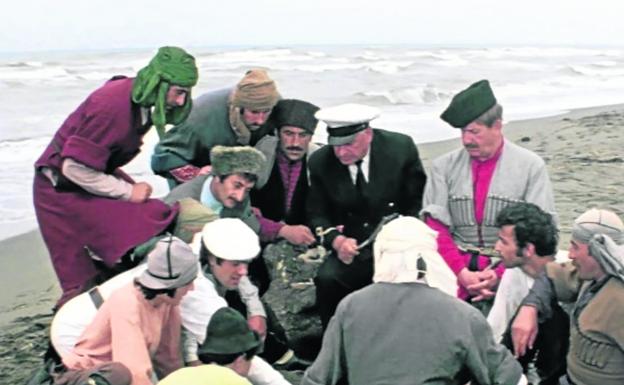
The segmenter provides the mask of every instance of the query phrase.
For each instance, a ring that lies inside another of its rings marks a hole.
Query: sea
[[[194,96],[215,89],[233,86],[249,68],[265,68],[276,82],[282,97],[304,99],[323,107],[349,102],[378,106],[382,113],[372,126],[409,134],[418,144],[459,137],[459,131],[446,125],[438,118],[454,93],[481,79],[489,79],[499,102],[504,105],[504,121],[550,116],[577,108],[624,103],[624,48],[584,47],[536,47],[522,46],[506,47],[364,46],[219,47],[186,48],[195,56],[200,69],[200,81],[193,91]],[[0,241],[36,228],[36,220],[32,203],[33,164],[63,121],[87,95],[114,75],[132,76],[149,61],[155,49],[20,53],[0,53],[0,203]],[[155,188],[155,197],[167,192],[165,180],[152,174],[149,165],[150,156],[157,139],[154,132],[149,132],[140,155],[125,168],[135,179],[151,182]],[[323,142],[326,138],[321,128],[315,140]]]

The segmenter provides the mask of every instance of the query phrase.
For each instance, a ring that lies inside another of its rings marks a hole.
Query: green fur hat
[[[258,150],[252,147],[246,146],[214,146],[210,153],[210,157],[212,168],[212,174],[218,176],[241,173],[248,173],[258,176],[261,172],[266,162],[265,156]]]
[[[478,118],[489,109],[494,106],[497,102],[489,83],[487,80],[482,80],[473,84],[466,89],[455,95],[447,109],[441,114],[440,118],[456,128],[463,128]]]

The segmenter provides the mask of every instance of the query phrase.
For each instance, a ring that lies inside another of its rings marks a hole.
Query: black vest
[[[301,171],[292,198],[289,212],[286,214],[285,199],[286,196],[277,158],[275,160],[268,181],[260,190],[253,189],[250,193],[252,206],[261,210],[263,216],[274,221],[283,221],[290,225],[301,224],[305,224],[305,204],[308,187],[308,178],[307,174],[306,157],[302,161]]]

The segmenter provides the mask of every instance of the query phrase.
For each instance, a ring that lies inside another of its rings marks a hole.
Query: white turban
[[[374,282],[402,283],[417,282],[425,283],[454,297],[457,292],[456,276],[437,251],[437,232],[415,217],[404,216],[390,222],[384,226],[377,236],[374,245]],[[424,271],[418,268],[418,259],[425,261],[426,268]]]

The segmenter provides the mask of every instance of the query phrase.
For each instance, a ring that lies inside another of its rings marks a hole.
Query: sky
[[[168,44],[186,47],[314,45],[337,44],[389,44],[485,46],[502,45],[547,45],[624,47],[624,1],[620,0],[402,0],[219,0],[177,0],[17,0],[3,3],[3,20],[0,24],[0,52],[18,52],[63,50],[149,48]]]

